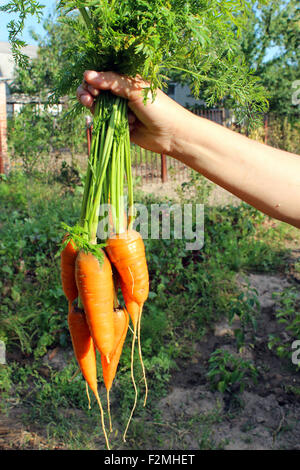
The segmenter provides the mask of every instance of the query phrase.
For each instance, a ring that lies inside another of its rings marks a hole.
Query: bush
[[[49,168],[54,156],[68,152],[72,157],[76,153],[86,153],[85,125],[82,117],[77,117],[73,119],[64,119],[63,114],[54,115],[46,109],[39,112],[36,105],[24,105],[20,112],[16,114],[8,120],[8,145],[12,161],[16,164],[20,163],[22,168],[27,174],[31,174],[35,170],[39,170],[44,173],[49,171]]]
[[[290,122],[287,117],[278,117],[275,115],[269,115],[267,123],[267,144],[273,147],[281,149],[296,154],[300,154],[300,141],[299,137],[300,129],[300,121]],[[251,132],[249,137],[264,143],[266,132],[265,127],[261,127]]]

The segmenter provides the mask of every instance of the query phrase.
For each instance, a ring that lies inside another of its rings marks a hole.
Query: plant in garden
[[[253,335],[255,335],[257,328],[257,316],[259,309],[259,303],[256,290],[251,288],[248,281],[248,285],[243,287],[243,291],[237,294],[237,296],[232,300],[231,307],[228,311],[227,316],[229,320],[230,325],[236,317],[239,318],[239,327],[234,329],[234,333],[236,340],[238,351],[244,345],[245,339],[245,334],[246,328],[252,330]]]
[[[73,32],[66,24],[57,22],[54,14],[53,17],[48,17],[43,23],[43,33],[39,36],[32,29],[30,32],[32,38],[38,45],[36,57],[30,59],[29,63],[26,67],[16,64],[13,81],[10,85],[10,89],[12,93],[24,93],[27,95],[41,96],[45,101],[49,92],[54,86],[62,69],[68,68],[69,62],[65,54],[66,49],[70,43],[73,43]]]
[[[291,348],[293,341],[300,339],[300,322],[299,299],[298,290],[294,287],[291,288],[285,289],[281,292],[274,292],[272,296],[278,303],[275,314],[276,320],[278,324],[283,326],[283,330],[278,332],[278,334],[269,334],[268,348],[275,351],[279,358],[291,358],[293,352]]]
[[[193,170],[190,170],[190,177],[187,182],[182,183],[176,190],[178,196],[181,202],[189,198],[193,200],[194,204],[200,203],[204,204],[208,202],[208,199],[213,189],[213,184],[209,180],[199,173]]]
[[[50,156],[54,153],[59,153],[62,149],[70,151],[72,158],[76,152],[84,152],[86,144],[83,121],[78,117],[72,120],[64,120],[60,114],[54,115],[46,110],[38,110],[36,105],[27,104],[17,113],[8,119],[8,144],[11,158],[16,166],[21,165],[23,170],[28,174],[37,171],[44,172],[49,172]],[[67,169],[63,167],[62,170]]]
[[[210,356],[207,376],[211,384],[212,388],[224,393],[226,392],[231,393],[234,391],[240,393],[244,390],[246,383],[246,379],[250,379],[256,383],[257,379],[258,373],[254,365],[249,361],[244,360],[238,356],[234,355],[227,351],[222,349],[216,349]]]

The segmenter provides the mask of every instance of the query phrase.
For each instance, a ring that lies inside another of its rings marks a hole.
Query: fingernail
[[[82,95],[81,98],[81,103],[86,107],[90,107],[92,103],[91,102],[90,97],[86,95]]]
[[[84,77],[85,79],[92,80],[96,78],[100,78],[99,75],[99,73],[95,71],[91,70],[87,70],[86,72],[85,70]]]

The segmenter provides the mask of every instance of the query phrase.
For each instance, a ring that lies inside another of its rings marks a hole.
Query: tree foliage
[[[253,69],[267,91],[270,111],[280,115],[285,115],[291,120],[295,120],[300,114],[299,105],[293,104],[292,95],[295,90],[293,85],[300,77],[300,5],[298,0],[271,0],[265,5],[256,5],[248,19],[248,26],[243,32],[242,51],[247,61]]]
[[[7,25],[9,36],[9,40],[12,46],[12,53],[15,60],[21,66],[25,67],[29,65],[28,57],[22,52],[22,48],[28,44],[22,39],[22,34],[25,24],[26,19],[30,16],[36,17],[37,21],[40,22],[42,17],[42,11],[44,6],[40,4],[37,0],[11,0],[7,4],[0,7],[0,11],[2,11],[13,14],[17,13],[18,17],[16,20],[12,19]]]
[[[263,89],[249,69],[240,52],[240,34],[247,21],[247,16],[253,4],[253,0],[213,0],[151,0],[124,0],[118,2],[114,0],[82,0],[62,1],[58,5],[60,13],[59,21],[64,24],[73,32],[72,41],[67,43],[61,57],[66,65],[54,72],[56,85],[51,102],[55,102],[64,94],[74,95],[85,69],[111,70],[131,76],[139,74],[149,82],[149,89],[153,92],[159,87],[167,87],[170,71],[180,72],[182,79],[189,83],[194,96],[199,96],[200,89],[205,89],[205,98],[208,106],[229,95],[235,108],[242,110],[244,115],[254,116],[255,112],[266,109],[266,102]],[[8,4],[13,8],[23,0],[10,0]],[[80,11],[82,20],[77,16]]]
[[[72,43],[72,32],[67,26],[56,21],[53,17],[49,16],[43,23],[44,32],[43,36],[39,36],[32,31],[31,35],[38,43],[37,57],[30,60],[26,67],[24,67],[18,63],[16,65],[13,84],[11,86],[11,92],[30,94],[28,95],[46,94],[49,90],[53,89],[58,80],[59,75],[64,68],[68,68],[68,60],[65,53],[69,43]]]

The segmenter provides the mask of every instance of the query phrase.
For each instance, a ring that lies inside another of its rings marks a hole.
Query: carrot
[[[125,309],[119,309],[114,310],[115,341],[114,347],[113,351],[110,356],[110,362],[108,363],[106,358],[102,354],[101,357],[104,383],[107,391],[107,398],[109,417],[110,417],[110,404],[109,395],[112,384],[115,377],[120,358],[122,351],[125,339],[127,334],[129,322],[129,316]],[[111,419],[110,419],[110,430],[112,430]]]
[[[149,278],[144,245],[143,240],[140,234],[134,230],[130,229],[122,233],[114,234],[108,238],[106,246],[106,251],[112,263],[119,272],[121,288],[126,307],[131,317],[134,328],[134,332],[132,341],[131,360],[131,374],[132,380],[135,390],[135,399],[127,425],[122,439],[126,441],[126,435],[137,401],[137,391],[133,371],[134,348],[136,336],[138,336],[138,341],[139,355],[142,368],[146,392],[145,393],[144,406],[146,405],[148,389],[144,365],[143,363],[140,336],[140,325],[143,305],[148,296],[149,290]]]
[[[129,317],[127,311],[124,309],[119,308],[119,309],[114,310],[115,343],[113,351],[110,357],[110,361],[108,364],[106,357],[102,355],[101,357],[102,365],[104,365],[103,374],[104,382],[107,390],[110,390],[115,377],[117,368],[122,351],[125,339],[127,334],[129,322]]]
[[[71,304],[78,296],[78,291],[75,278],[75,263],[78,253],[78,249],[77,249],[73,240],[70,240],[61,253],[61,276],[62,286],[65,296]],[[66,234],[63,239],[63,243],[66,239],[68,234]]]
[[[82,303],[93,340],[98,351],[105,356],[109,363],[109,357],[113,350],[114,346],[114,314],[113,310],[114,294],[114,290],[111,265],[105,253],[99,249],[99,253],[103,258],[101,262],[93,253],[81,250],[77,256],[75,270],[75,276],[79,294]]]
[[[126,288],[131,299],[135,301],[139,306],[143,305],[148,296],[149,290],[149,278],[144,245],[143,240],[140,234],[134,230],[128,230],[124,232],[116,235],[110,236],[107,241],[106,250],[111,261],[116,268]]]
[[[74,353],[81,371],[87,383],[93,392],[100,407],[102,427],[106,443],[108,449],[110,449],[105,427],[103,410],[97,387],[97,377],[96,354],[95,346],[91,336],[84,312],[81,308],[80,310],[73,302],[70,306],[68,314],[68,322]]]
[[[126,286],[122,280],[121,279],[120,284],[120,285],[123,297],[126,307],[128,313],[129,313],[133,326],[134,330],[135,329],[137,328],[140,309],[138,304],[133,300],[132,300],[130,295],[128,293]]]

